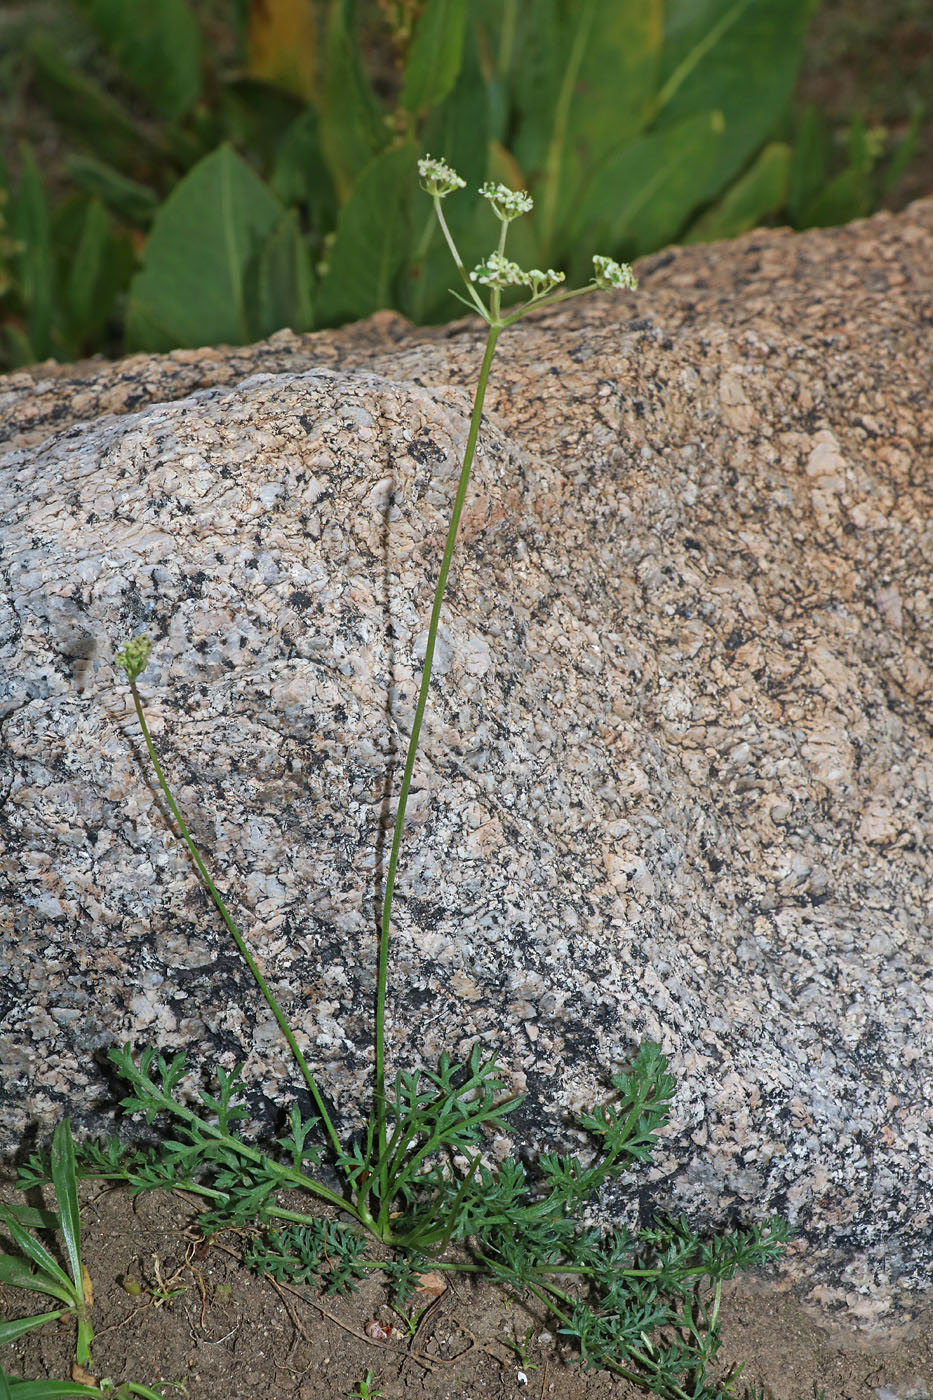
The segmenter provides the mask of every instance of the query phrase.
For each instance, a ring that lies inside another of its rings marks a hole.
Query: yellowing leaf
[[[247,68],[250,76],[266,81],[307,101],[313,100],[315,93],[316,34],[312,0],[250,0],[249,11]]]

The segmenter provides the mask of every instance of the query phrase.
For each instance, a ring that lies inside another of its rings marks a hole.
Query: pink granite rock
[[[643,1038],[662,1040],[680,1082],[672,1125],[652,1172],[652,1200],[709,1221],[783,1211],[800,1230],[787,1275],[823,1306],[879,1327],[905,1318],[933,1263],[933,737],[933,470],[931,464],[933,200],[836,231],[753,233],[732,244],[672,250],[645,261],[636,297],[597,297],[530,318],[503,337],[449,594],[398,887],[390,1028],[393,1067],[482,1043],[502,1054],[514,1085],[528,1089],[522,1145],[547,1147],[563,1114],[594,1099]],[[277,337],[263,345],[21,372],[0,383],[9,450],[2,464],[2,878],[11,897],[2,954],[3,1147],[69,1113],[86,1128],[102,1124],[110,1091],[98,1059],[115,1040],[153,1041],[229,1065],[245,1058],[257,1113],[286,1101],[290,1069],[275,1027],[223,933],[153,790],[114,649],[142,627],[158,642],[142,684],[155,734],[196,837],[339,1109],[352,1122],[367,1094],[378,892],[436,571],[482,343],[474,321],[425,332],[385,315],[334,334]]]

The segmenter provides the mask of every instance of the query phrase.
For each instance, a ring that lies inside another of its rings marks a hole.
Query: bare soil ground
[[[165,1388],[164,1395],[202,1400],[340,1400],[359,1393],[359,1382],[371,1371],[373,1389],[389,1400],[514,1400],[631,1400],[643,1393],[604,1372],[586,1371],[541,1311],[488,1285],[455,1280],[422,1314],[412,1335],[388,1304],[386,1288],[376,1276],[357,1293],[330,1298],[308,1289],[293,1290],[254,1276],[240,1262],[248,1240],[245,1231],[225,1231],[206,1243],[198,1231],[196,1209],[180,1196],[152,1194],[133,1199],[126,1191],[91,1182],[81,1185],[86,1262],[94,1287],[94,1375]],[[806,1400],[822,1392],[826,1400],[873,1400],[885,1386],[900,1400],[929,1396],[933,1377],[933,1305],[907,1338],[888,1348],[821,1328],[792,1294],[781,1292],[762,1275],[729,1286],[724,1305],[723,1369],[743,1361],[746,1369],[735,1393]],[[14,1376],[71,1378],[75,1325],[64,1321],[31,1334],[4,1351],[4,1367]],[[26,1315],[45,1306],[37,1296],[0,1288],[0,1313],[6,1317]],[[365,1329],[373,1321],[395,1328],[386,1342],[372,1339]],[[524,1366],[509,1343],[522,1344],[528,1338]]]

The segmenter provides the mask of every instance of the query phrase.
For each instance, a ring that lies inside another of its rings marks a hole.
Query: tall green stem
[[[386,1145],[385,1054],[384,1035],[388,972],[388,957],[394,889],[407,803],[426,704],[445,590],[454,550],[459,523],[467,492],[482,415],[483,404],[496,345],[502,326],[495,320],[489,326],[487,341],[477,386],[466,446],[435,593],[428,634],[421,683],[410,736],[400,793],[386,878],[381,920],[375,1020],[375,1091],[379,1155],[384,1153]]]
[[[235,943],[273,1014],[299,1067],[333,1148],[338,1154],[342,1154],[343,1147],[333,1125],[310,1069],[298,1045],[293,1033],[265,979],[228,910],[199,854],[165,778],[151,738],[135,679],[130,674],[129,679],[131,694],[150,758],[163,793],[193,860],[213,899]]]

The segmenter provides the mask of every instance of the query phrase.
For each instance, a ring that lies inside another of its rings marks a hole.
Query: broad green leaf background
[[[36,92],[72,143],[80,150],[94,154],[101,160],[120,169],[132,167],[138,159],[141,149],[152,148],[152,137],[146,127],[136,122],[122,101],[104,89],[95,78],[81,71],[56,45],[52,37],[39,29],[29,38],[26,56],[31,66]]]
[[[286,325],[298,332],[310,329],[313,321],[312,300],[312,275],[308,250],[301,236],[296,210],[286,210],[262,245],[256,266],[251,321],[257,334],[267,334]]]
[[[342,202],[349,198],[357,180],[370,161],[390,140],[382,109],[369,81],[355,35],[355,5],[352,0],[332,0],[329,10],[326,43],[326,63],[320,111],[322,149]]]
[[[710,199],[743,168],[777,122],[792,93],[808,19],[813,9],[812,0],[665,0],[665,36],[655,123],[663,129],[704,108],[716,108],[723,113],[725,128],[718,159],[703,194]]]
[[[572,7],[555,0],[534,0],[524,15],[517,88],[519,119],[513,151],[538,205],[540,259],[545,265],[564,254],[569,240],[568,220],[581,199],[601,190],[603,164],[644,130],[656,86],[662,39],[662,0],[584,0]]]
[[[247,289],[250,268],[285,211],[261,180],[228,144],[203,159],[179,184],[156,217],[146,245],[143,266],[131,283],[126,335],[131,348],[152,350],[249,341],[257,327],[249,312]]]
[[[575,230],[581,242],[586,228],[596,228],[600,244],[621,251],[627,259],[648,253],[674,239],[684,223],[684,211],[699,205],[719,158],[725,129],[722,114],[714,109],[690,115],[675,125],[649,133],[625,145],[604,163],[598,191],[592,188],[575,213]],[[578,276],[586,269],[583,255],[573,259]]]
[[[689,242],[714,241],[735,237],[753,227],[763,212],[773,213],[786,203],[792,150],[785,143],[773,142],[764,147],[751,166],[729,189],[719,201],[691,226]]]
[[[415,114],[428,111],[437,106],[451,91],[460,69],[467,18],[467,0],[428,0],[419,22],[407,65],[401,96],[401,105],[407,112]]]
[[[159,115],[171,119],[178,119],[189,111],[201,92],[201,39],[198,24],[186,0],[149,0],[135,5],[124,0],[75,0],[109,47],[121,68]]]
[[[50,212],[37,160],[31,147],[24,147],[22,153],[22,176],[12,210],[10,227],[18,249],[14,264],[24,291],[29,313],[23,331],[33,359],[43,359],[49,352],[54,272],[52,256]]]
[[[408,205],[410,193],[416,181],[416,150],[409,145],[378,155],[362,174],[351,197],[341,211],[326,273],[319,290],[319,313],[324,322],[338,323],[355,319],[392,304],[393,283],[409,245]]]
[[[49,0],[87,33],[69,44],[37,20],[22,43],[33,92],[63,133],[62,170],[51,185],[29,149],[0,168],[8,235],[17,242],[0,302],[0,358],[13,365],[44,357],[247,342],[286,326],[298,331],[337,325],[389,306],[422,323],[461,314],[449,291],[457,278],[415,171],[420,153],[444,157],[468,180],[444,208],[467,266],[489,254],[499,231],[477,189],[488,178],[530,191],[536,211],[510,228],[508,254],[526,266],[563,268],[574,282],[588,279],[594,251],[629,260],[673,242],[729,238],[763,223],[826,224],[868,214],[909,162],[920,132],[919,111],[901,144],[883,152],[865,123],[853,119],[845,148],[817,110],[792,111],[792,98],[806,33],[820,0],[422,0],[415,6],[368,0],[279,0],[229,6],[229,53],[217,53],[197,0]]]

